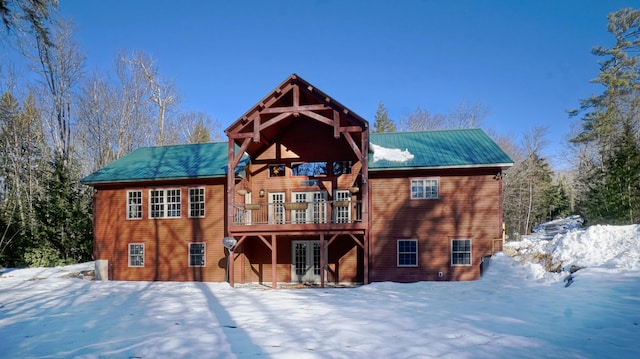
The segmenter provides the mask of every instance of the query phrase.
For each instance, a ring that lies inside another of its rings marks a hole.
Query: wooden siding
[[[397,177],[389,173],[377,174],[370,179],[372,203],[371,265],[370,281],[394,281],[407,282],[427,280],[471,280],[479,278],[481,265],[483,257],[492,255],[492,239],[501,237],[499,181],[493,178],[497,170],[477,170],[417,171],[409,176]],[[410,178],[435,177],[439,179],[439,195],[437,199],[410,199],[411,185]],[[416,239],[418,243],[418,267],[398,267],[397,262],[397,243],[398,239]],[[451,266],[451,239],[472,239],[472,258],[470,266]]]
[[[95,259],[109,260],[109,279],[119,280],[198,281],[225,281],[225,254],[221,241],[224,236],[224,203],[225,197],[224,184],[215,184],[203,185],[169,184],[162,186],[138,186],[113,188],[98,188],[94,195],[94,253]],[[181,188],[181,218],[149,219],[149,189]],[[205,218],[189,218],[188,191],[189,187],[205,187]],[[126,200],[128,190],[142,190],[142,219],[126,219]],[[189,267],[188,247],[191,242],[206,242],[206,265],[202,267]],[[144,267],[128,267],[128,247],[129,243],[141,243],[145,244]]]

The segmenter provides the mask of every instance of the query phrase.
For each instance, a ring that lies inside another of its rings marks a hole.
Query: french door
[[[273,192],[269,194],[269,224],[285,224],[285,210],[283,204],[285,200],[285,192]]]
[[[298,282],[319,283],[321,278],[320,276],[322,272],[320,264],[320,241],[316,240],[305,240],[303,241],[292,241],[292,282]]]
[[[307,202],[308,204],[307,209],[292,210],[292,223],[327,223],[327,207],[326,200],[327,196],[325,191],[311,191],[307,192],[292,192],[292,202]]]

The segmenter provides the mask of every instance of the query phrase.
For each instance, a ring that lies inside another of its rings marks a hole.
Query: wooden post
[[[325,255],[325,238],[324,233],[320,233],[320,268],[321,284],[321,288],[325,288],[325,264],[326,260]]]
[[[272,288],[276,289],[277,285],[277,242],[276,244],[277,239],[276,235],[272,233],[271,237],[271,241],[272,263]]]
[[[228,263],[227,262],[228,269],[228,273],[229,283],[231,287],[234,287],[234,252],[230,248],[229,252]]]

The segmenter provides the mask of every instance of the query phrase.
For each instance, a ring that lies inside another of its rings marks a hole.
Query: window
[[[189,267],[204,267],[205,265],[206,254],[205,253],[205,243],[189,243]]]
[[[167,189],[165,190],[150,190],[150,196],[149,200],[150,204],[150,210],[149,215],[151,218],[180,217],[181,213],[181,189]]]
[[[350,161],[339,161],[333,163],[333,173],[336,177],[337,176],[344,174],[350,174],[351,172],[352,166],[352,162]]]
[[[205,217],[205,198],[204,194],[205,190],[204,188],[189,188],[189,217]]]
[[[417,240],[413,239],[408,240],[397,240],[397,265],[401,267],[404,266],[418,266]]]
[[[276,164],[274,165],[270,165],[268,166],[269,172],[269,177],[281,177],[285,176],[285,165],[283,164]]]
[[[302,163],[292,164],[292,176],[304,176],[308,177],[325,176],[328,174],[328,162],[306,162]]]
[[[127,219],[142,219],[142,191],[138,190],[133,191],[127,191]]]
[[[129,246],[129,267],[144,267],[144,244],[138,244],[130,243]]]
[[[411,199],[434,199],[438,198],[439,186],[439,180],[436,178],[427,178],[423,179],[411,179]]]
[[[452,255],[451,264],[455,266],[458,265],[471,265],[471,239],[452,239]]]

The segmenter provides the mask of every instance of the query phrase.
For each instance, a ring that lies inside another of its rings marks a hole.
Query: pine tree
[[[396,132],[396,126],[393,120],[390,119],[388,115],[388,111],[382,102],[380,102],[375,116],[374,123],[374,128],[373,132],[377,133],[392,132]]]

